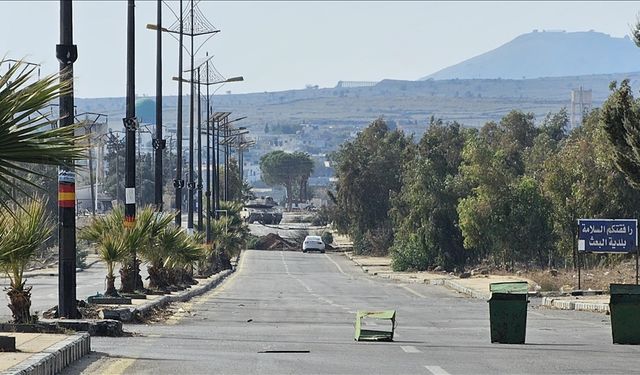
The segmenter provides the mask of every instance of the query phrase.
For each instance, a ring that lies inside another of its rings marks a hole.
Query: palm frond
[[[184,268],[193,264],[202,259],[204,255],[204,245],[199,241],[193,237],[188,235],[184,230],[180,230],[179,240],[176,247],[170,253],[165,261],[165,266],[172,268]]]
[[[4,202],[8,200],[14,203],[18,203],[17,199],[10,194],[10,187],[13,182],[35,186],[33,182],[20,177],[15,171],[25,170],[17,163],[28,163],[58,165],[71,165],[74,160],[84,158],[86,146],[80,141],[87,136],[75,136],[76,126],[56,128],[56,121],[48,119],[41,114],[42,110],[61,95],[71,90],[71,82],[61,81],[58,74],[50,75],[38,80],[33,79],[36,67],[27,66],[21,61],[10,67],[7,73],[0,77],[0,176],[4,177],[0,182],[0,203],[5,209],[9,207]]]
[[[13,210],[10,215],[7,208],[0,209],[0,215],[2,219],[0,223],[0,267],[9,275],[13,287],[21,290],[24,284],[23,275],[26,265],[38,249],[49,237],[52,231],[52,226],[46,211],[46,199],[37,199],[21,203],[22,210]]]
[[[123,233],[107,233],[104,237],[98,247],[98,253],[102,261],[106,262],[107,268],[107,277],[113,277],[115,264],[122,261],[126,258],[127,252],[122,234]]]

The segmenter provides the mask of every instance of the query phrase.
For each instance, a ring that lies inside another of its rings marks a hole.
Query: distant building
[[[570,130],[572,130],[581,125],[584,115],[590,111],[592,104],[592,89],[584,90],[582,86],[578,89],[573,89],[571,92]]]
[[[366,87],[372,87],[378,84],[380,82],[366,81],[339,81],[336,86],[336,88],[347,88]]]

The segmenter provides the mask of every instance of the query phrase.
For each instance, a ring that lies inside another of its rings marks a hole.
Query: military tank
[[[241,212],[241,216],[246,223],[251,223],[258,222],[262,224],[279,224],[282,219],[282,211],[277,206],[277,204],[272,197],[266,196],[268,197],[261,197],[257,199],[250,200],[245,203]]]

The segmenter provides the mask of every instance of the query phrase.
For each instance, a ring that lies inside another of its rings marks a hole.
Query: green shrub
[[[333,243],[333,236],[331,232],[324,232],[323,234],[322,232],[321,238],[324,243],[328,245],[332,243]]]
[[[423,270],[429,266],[429,258],[427,253],[422,245],[418,236],[412,235],[408,239],[402,240],[397,240],[391,248],[391,253],[392,261],[391,266],[394,271]]]
[[[76,268],[84,269],[87,267],[86,260],[87,257],[89,253],[89,249],[78,249],[76,253]]]
[[[251,234],[248,234],[248,236],[246,244],[247,249],[255,249],[256,247],[256,245],[259,239],[259,237]]]

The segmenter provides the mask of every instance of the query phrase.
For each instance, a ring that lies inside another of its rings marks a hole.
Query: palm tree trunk
[[[106,276],[107,287],[105,292],[105,296],[114,297],[118,297],[119,295],[115,287],[115,276],[111,275],[112,276],[107,275],[109,276]]]
[[[30,285],[29,287],[19,290],[13,287],[9,287],[7,294],[9,296],[10,302],[9,306],[12,312],[12,315],[15,323],[22,324],[26,324],[33,323],[33,318],[30,313],[31,299],[30,301],[31,294],[30,292],[32,287]]]

